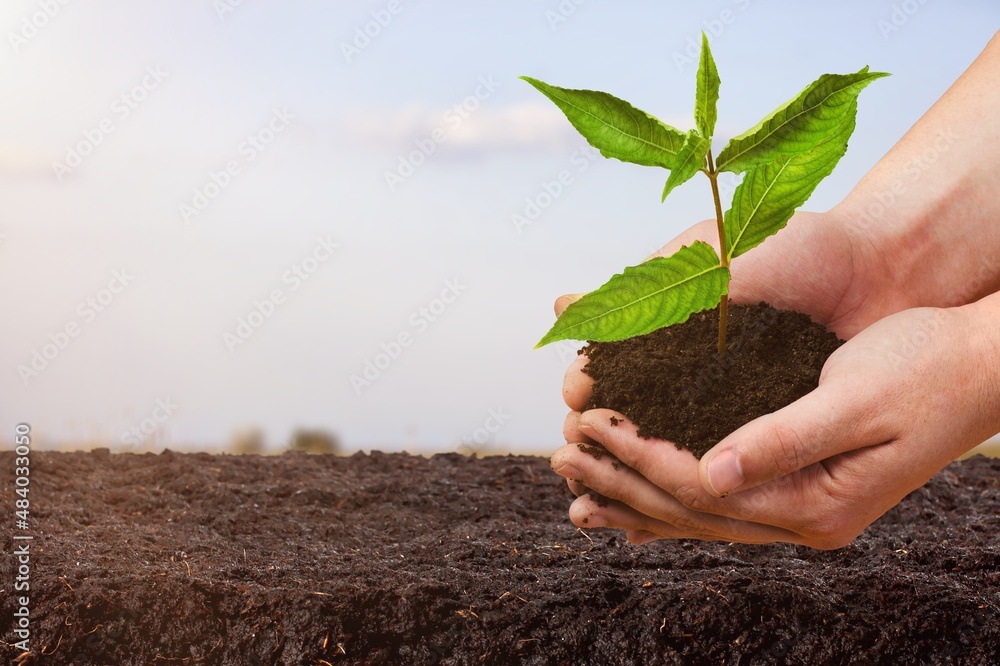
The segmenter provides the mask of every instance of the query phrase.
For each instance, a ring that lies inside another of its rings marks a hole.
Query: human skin
[[[804,312],[848,341],[828,359],[816,390],[786,408],[742,426],[699,460],[671,443],[638,438],[635,426],[614,411],[585,409],[592,380],[580,371],[587,358],[581,355],[568,371],[562,392],[571,411],[563,428],[567,444],[552,456],[552,466],[579,496],[570,509],[570,518],[578,526],[624,528],[633,544],[661,538],[695,538],[756,543],[782,541],[829,549],[844,546],[881,515],[956,457],[1000,431],[1000,248],[1000,188],[996,187],[995,165],[1000,162],[1000,85],[1000,37],[995,37],[974,64],[835,209],[823,214],[798,213],[780,233],[732,263],[731,299],[738,304],[765,300],[776,307]],[[714,220],[693,227],[656,254],[668,255],[697,238],[716,245]],[[598,460],[579,449],[577,443],[597,441],[612,453]],[[556,302],[557,314],[575,298],[567,295]],[[611,426],[611,416],[625,421]],[[592,497],[588,489],[611,501]]]

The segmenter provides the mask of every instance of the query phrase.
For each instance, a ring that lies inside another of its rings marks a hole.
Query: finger
[[[585,493],[572,503],[569,510],[569,518],[574,525],[583,528],[602,528],[623,529],[629,532],[647,532],[655,534],[660,538],[701,538],[711,540],[711,535],[695,535],[683,532],[672,526],[645,515],[620,502]]]
[[[555,313],[557,317],[561,316],[565,309],[574,302],[582,298],[583,294],[569,294],[558,297],[554,306]]]
[[[568,413],[563,426],[563,433],[565,441],[568,443],[580,442],[593,443],[593,440],[580,431],[579,426],[579,418],[581,413],[577,411],[572,411]]]
[[[578,497],[587,492],[587,488],[582,484],[576,481],[567,478],[567,484],[570,490],[574,495]]]
[[[824,499],[823,486],[825,471],[819,464],[806,472],[724,498],[713,495],[704,488],[699,477],[699,461],[688,451],[678,449],[672,442],[638,437],[636,426],[623,415],[611,410],[595,409],[583,413],[578,420],[578,429],[606,449],[614,458],[675,498],[687,509],[775,527],[793,532],[813,518],[812,507]],[[576,463],[576,459],[554,456],[557,463]],[[594,490],[614,494],[611,490],[602,486]],[[586,479],[581,471],[575,478]],[[618,424],[611,424],[612,415]]]
[[[674,497],[613,457],[603,449],[593,452],[593,448],[571,444],[557,450],[551,460],[551,466],[557,473],[576,480],[600,495],[628,506],[643,515],[674,528],[670,535],[679,534],[696,538],[720,538],[747,543],[786,541],[796,542],[797,537],[793,532],[767,525],[756,524],[723,516],[694,511],[684,506]],[[629,528],[630,525],[614,525]]]
[[[636,425],[622,414],[609,409],[593,409],[582,413],[577,420],[577,429],[585,436],[605,447],[613,456],[651,482],[682,500],[687,501],[690,495],[695,495],[699,505],[698,510],[710,510],[714,507],[721,513],[725,513],[726,505],[702,490],[698,477],[698,461],[690,452],[678,449],[672,442],[638,437]]]
[[[645,533],[655,535],[655,538],[667,538],[674,539],[691,538],[709,541],[722,541],[749,543],[770,543],[776,541],[787,541],[793,543],[800,543],[799,536],[789,532],[783,532],[778,535],[785,538],[775,538],[775,532],[761,525],[761,531],[755,531],[750,523],[739,531],[743,538],[681,528],[642,513],[633,508],[618,501],[584,494],[574,501],[570,508],[569,514],[571,522],[579,527],[602,527],[624,529],[628,533]],[[647,536],[640,544],[653,540]]]
[[[590,359],[584,354],[580,354],[569,367],[564,375],[563,392],[564,402],[573,411],[582,412],[589,402],[593,386],[593,379],[582,371]]]
[[[705,455],[700,462],[698,473],[705,490],[716,497],[750,489],[848,451],[893,439],[894,435],[878,406],[880,402],[870,383],[859,382],[851,376],[827,382],[787,407],[748,423],[724,439]]]

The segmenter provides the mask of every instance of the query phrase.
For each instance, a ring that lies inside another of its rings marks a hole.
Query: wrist
[[[968,331],[977,370],[976,389],[983,398],[980,408],[985,416],[984,429],[982,435],[982,441],[1000,433],[1000,325],[1000,292],[958,309],[968,318]]]
[[[922,173],[906,183],[906,176],[891,177],[887,171],[906,174],[911,167],[897,164],[880,164],[833,210],[851,239],[884,282],[882,289],[893,293],[901,309],[916,307],[953,307],[965,305],[1000,290],[1000,230],[992,221],[1000,212],[1000,206],[993,206],[974,195],[982,176],[966,171],[958,171],[936,181]]]

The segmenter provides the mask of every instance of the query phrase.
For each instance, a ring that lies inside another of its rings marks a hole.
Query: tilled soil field
[[[0,571],[0,664],[113,665],[557,664],[1000,664],[1000,461],[979,457],[953,464],[903,501],[847,548],[827,553],[788,545],[759,546],[681,541],[632,547],[617,532],[577,530],[565,516],[572,496],[542,458],[385,455],[321,456],[293,453],[272,457],[181,454],[113,455],[102,449],[88,453],[31,453],[30,528],[15,528],[14,454],[1,453],[0,496],[9,516],[0,529],[7,553]],[[30,535],[30,654],[15,648],[18,562],[13,535]]]

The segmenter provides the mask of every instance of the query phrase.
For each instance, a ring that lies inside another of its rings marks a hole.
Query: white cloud
[[[443,131],[447,137],[445,143],[454,151],[464,154],[491,152],[501,150],[552,152],[565,150],[579,143],[576,134],[559,111],[549,106],[535,102],[497,108],[482,106],[472,112],[458,111],[453,108],[436,109],[419,106],[411,106],[397,110],[367,109],[354,111],[344,118],[343,129],[352,140],[385,149],[400,150],[413,146],[414,142],[429,139],[437,129]]]

